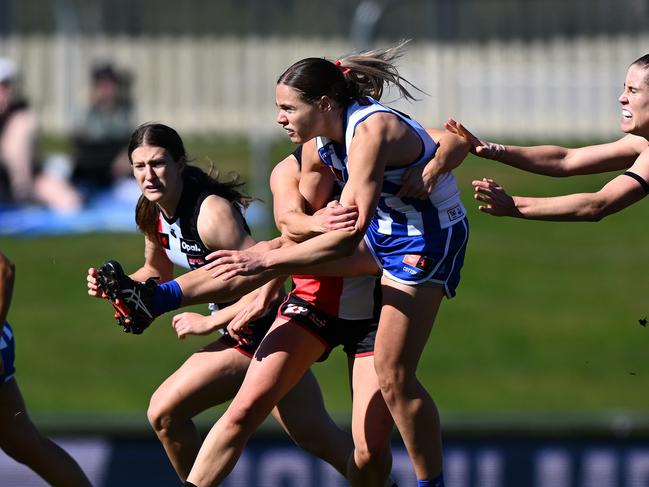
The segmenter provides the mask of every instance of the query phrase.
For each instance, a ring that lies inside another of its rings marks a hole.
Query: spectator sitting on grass
[[[60,212],[69,212],[78,210],[81,205],[80,197],[64,178],[59,178],[47,171],[40,171],[35,164],[35,153],[38,131],[38,124],[36,116],[30,108],[28,102],[18,94],[17,83],[18,71],[14,62],[6,58],[0,58],[0,201],[15,203],[37,202]]]

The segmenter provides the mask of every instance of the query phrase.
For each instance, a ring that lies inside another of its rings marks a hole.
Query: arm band
[[[649,194],[649,183],[637,174],[636,174],[632,172],[628,171],[623,174],[636,180],[641,186],[645,192],[645,194]]]

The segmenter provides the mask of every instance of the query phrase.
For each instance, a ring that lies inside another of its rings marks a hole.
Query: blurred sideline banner
[[[447,440],[445,450],[445,473],[448,487],[649,487],[649,440],[523,440],[494,440]],[[180,484],[167,459],[160,444],[153,440],[59,437],[54,440],[77,459],[95,487],[176,486]],[[224,483],[224,487],[341,487],[349,485],[332,467],[304,452],[286,440],[265,438],[251,441],[233,472]],[[17,464],[0,451],[0,484],[4,487],[38,487],[47,485],[24,466]],[[393,446],[393,477],[400,486],[413,486],[417,482],[403,445],[396,442]]]
[[[36,205],[9,205],[0,207],[0,236],[18,235],[23,236],[57,235],[96,232],[136,232],[134,213],[135,202],[119,200],[106,193],[93,199],[80,211],[67,214],[61,213]]]
[[[140,193],[138,187],[133,187],[129,182],[127,192],[120,191],[127,185],[122,185],[110,190],[97,193],[88,201],[80,211],[71,213],[58,213],[50,209],[36,205],[0,205],[0,236],[19,236],[30,237],[48,235],[59,235],[100,232],[135,232],[137,229],[134,216],[137,199]],[[246,220],[253,228],[265,224],[270,218],[266,213],[267,209],[263,204],[255,202],[246,210]]]

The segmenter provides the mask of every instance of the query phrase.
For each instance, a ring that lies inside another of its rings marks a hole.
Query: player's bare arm
[[[216,252],[210,256],[215,258],[214,262],[207,265],[210,270],[214,267],[221,267],[211,275],[227,280],[235,275],[250,275],[271,269],[282,274],[297,273],[327,261],[352,255],[361,241],[376,207],[382,184],[382,180],[386,162],[391,155],[397,164],[404,165],[415,159],[420,150],[419,139],[404,146],[404,132],[408,130],[395,116],[376,114],[368,119],[375,123],[362,122],[357,128],[355,137],[351,145],[348,165],[350,176],[341,196],[341,205],[346,206],[357,206],[359,214],[357,222],[353,231],[329,231],[294,246],[285,246],[262,255],[239,254],[235,255],[229,252]]]
[[[649,144],[645,138],[629,134],[614,142],[577,148],[568,148],[554,145],[520,146],[498,144],[484,140],[478,138],[459,122],[449,118],[445,125],[446,129],[462,136],[471,143],[472,151],[481,157],[498,161],[519,169],[534,173],[557,177],[599,173],[619,170],[630,167],[635,159]]]
[[[245,230],[242,216],[232,203],[219,196],[211,195],[206,198],[202,203],[197,221],[197,229],[202,241],[208,249],[213,250],[224,249],[243,250],[255,245],[255,241]]]
[[[598,221],[607,216],[620,211],[645,197],[649,189],[649,148],[643,151],[629,170],[611,180],[599,191],[592,193],[579,193],[555,197],[539,198],[520,196],[509,196],[498,183],[490,179],[485,179],[473,182],[476,193],[475,198],[481,202],[479,210],[496,216],[509,216],[528,219],[564,221]]]
[[[158,278],[160,282],[165,282],[173,279],[173,265],[165,253],[160,243],[146,236],[145,237],[144,262],[141,268],[132,273],[130,277],[135,280],[143,282],[150,278]]]

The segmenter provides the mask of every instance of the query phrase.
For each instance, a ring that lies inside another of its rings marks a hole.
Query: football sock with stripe
[[[418,480],[418,487],[445,487],[443,476],[443,473],[440,473],[438,476],[433,479],[429,480]]]

